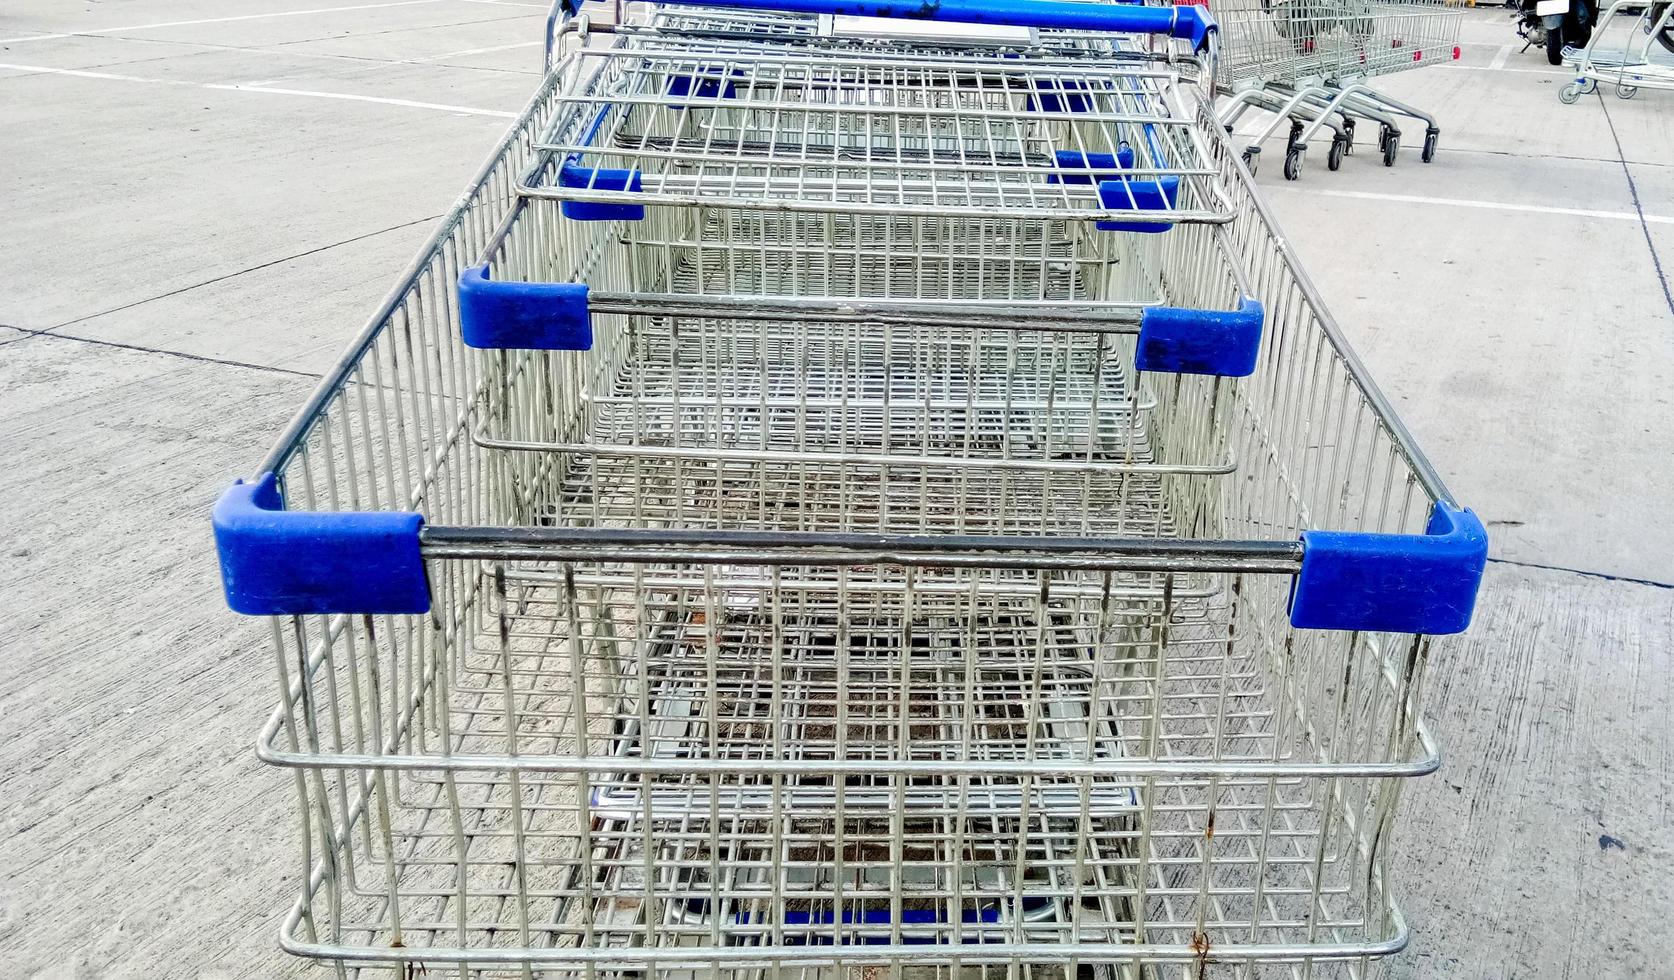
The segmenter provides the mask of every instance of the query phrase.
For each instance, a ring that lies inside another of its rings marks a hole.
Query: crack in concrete
[[[6,324],[0,326],[21,332],[24,336],[0,342],[0,346],[38,338],[67,341],[114,349],[172,357],[195,362],[248,369],[318,380],[322,375],[318,373],[196,354],[180,351],[119,342],[33,329]]]
[[[1595,83],[1593,91],[1599,102],[1617,150],[1617,161],[1621,166],[1647,247],[1654,271],[1670,313],[1674,315],[1674,291],[1663,265],[1645,215],[1636,183],[1628,163],[1606,102],[1603,97],[1601,86]]]
[[[1614,157],[1595,157],[1578,155],[1543,153],[1528,153],[1506,150],[1493,150],[1473,148],[1447,147],[1447,153],[1487,155],[1536,160],[1556,160],[1608,164],[1624,162],[1621,158],[1621,149],[1618,142],[1618,155]],[[1674,162],[1636,161],[1624,161],[1635,166],[1661,168],[1674,170]]]
[[[181,287],[105,310],[64,321],[36,332],[43,334],[53,334],[64,328],[130,309],[206,286],[224,282],[254,272],[274,267],[296,259],[313,255],[345,245],[367,240],[394,231],[439,220],[440,213],[409,221],[337,242],[288,255],[240,270]]]
[[[1674,582],[1664,582],[1656,580],[1556,565],[1501,558],[1488,558],[1490,563],[1557,572],[1614,582],[1639,585],[1661,589],[1674,590]]]

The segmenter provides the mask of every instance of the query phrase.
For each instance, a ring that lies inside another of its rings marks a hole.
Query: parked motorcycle
[[[1526,42],[1524,51],[1531,47],[1543,47],[1550,65],[1562,64],[1562,51],[1567,46],[1584,47],[1590,38],[1598,15],[1598,8],[1594,0],[1508,0],[1508,5],[1516,8],[1517,32]]]

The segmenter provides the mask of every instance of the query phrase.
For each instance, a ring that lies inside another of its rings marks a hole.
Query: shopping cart
[[[262,758],[294,770],[303,816],[303,890],[282,932],[284,948],[343,969],[467,975],[787,975],[887,969],[891,974],[1206,975],[1264,967],[1356,975],[1407,939],[1388,881],[1390,827],[1403,780],[1438,765],[1419,711],[1432,638],[1465,627],[1486,553],[1481,524],[1457,506],[1346,347],[1253,193],[1205,104],[1191,105],[1166,76],[1120,83],[1082,63],[918,65],[918,83],[880,86],[867,56],[801,52],[698,65],[652,48],[562,58],[475,183],[263,464],[218,504],[215,521],[229,604],[270,618],[282,702],[261,737]],[[904,123],[856,141],[852,122],[876,111]],[[796,117],[794,127],[741,136],[759,113]],[[1133,27],[1129,8],[1102,7],[1109,28]]]
[[[1337,171],[1345,154],[1351,153],[1356,120],[1369,120],[1379,125],[1378,148],[1385,166],[1394,165],[1400,145],[1399,118],[1417,119],[1426,128],[1420,155],[1424,163],[1432,161],[1440,131],[1432,116],[1371,88],[1368,79],[1460,57],[1456,42],[1463,8],[1452,0],[1216,0],[1212,6],[1223,36],[1219,77],[1230,98],[1221,109],[1222,124],[1231,127],[1252,107],[1264,109],[1273,117],[1246,147],[1243,158],[1254,171],[1262,143],[1286,123],[1290,123],[1283,171],[1286,179],[1298,179],[1308,141],[1324,126],[1333,132],[1327,167]]]
[[[1619,98],[1630,99],[1642,88],[1674,90],[1674,3],[1636,3],[1616,2],[1607,9],[1585,47],[1580,50],[1566,49],[1563,62],[1575,70],[1576,79],[1559,90],[1560,101],[1573,105],[1583,95],[1595,91],[1600,80],[1614,83]],[[1607,34],[1611,40],[1601,44]]]

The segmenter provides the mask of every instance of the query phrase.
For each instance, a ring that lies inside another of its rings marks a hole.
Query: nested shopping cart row
[[[1219,113],[1223,125],[1234,126],[1252,107],[1271,113],[1272,119],[1247,144],[1242,157],[1253,173],[1262,142],[1289,123],[1284,170],[1286,179],[1297,179],[1308,142],[1322,129],[1330,130],[1329,169],[1336,170],[1354,145],[1355,124],[1361,120],[1378,125],[1378,151],[1385,166],[1393,165],[1399,152],[1402,119],[1410,119],[1424,125],[1421,161],[1432,161],[1441,130],[1433,116],[1373,88],[1372,79],[1459,58],[1457,40],[1463,5],[1452,0],[1215,0],[1212,6],[1223,39],[1218,75],[1224,90],[1232,94]]]
[[[1033,45],[966,56],[905,42],[874,48],[753,38],[730,55],[692,23],[664,32],[653,18],[609,47],[565,56],[437,237],[250,482],[230,489],[215,516],[230,604],[271,618],[282,702],[262,738],[263,757],[295,770],[304,820],[306,883],[283,933],[286,948],[344,968],[466,975],[823,975],[843,970],[1195,976],[1272,968],[1354,973],[1406,941],[1385,871],[1399,784],[1437,764],[1419,714],[1432,635],[1460,630],[1468,618],[1485,547],[1476,518],[1457,507],[1345,346],[1250,190],[1211,112],[1174,69],[1191,50],[1102,66]],[[1174,34],[1176,13],[1038,2],[1022,15]]]

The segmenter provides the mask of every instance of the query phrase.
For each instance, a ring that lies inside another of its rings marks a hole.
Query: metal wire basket
[[[1407,940],[1388,882],[1389,832],[1403,781],[1438,764],[1420,714],[1432,636],[1464,628],[1486,555],[1480,523],[1458,508],[1346,346],[1242,175],[1207,106],[1195,106],[1186,136],[1216,221],[1175,212],[1166,232],[1098,227],[1110,214],[1025,200],[1004,216],[873,213],[819,191],[810,210],[687,200],[648,180],[633,198],[569,201],[645,210],[568,217],[526,190],[570,150],[548,137],[574,119],[573,74],[554,72],[437,235],[249,482],[229,489],[215,515],[229,604],[270,617],[281,703],[260,737],[262,758],[293,770],[302,806],[304,888],[283,929],[284,947],[342,970],[470,976],[971,976],[1361,975]],[[1260,343],[1246,377],[1141,369],[1145,311],[1189,300],[1186,337],[1247,309],[1256,301]],[[1061,327],[1076,319],[1125,321],[1128,333]]]

